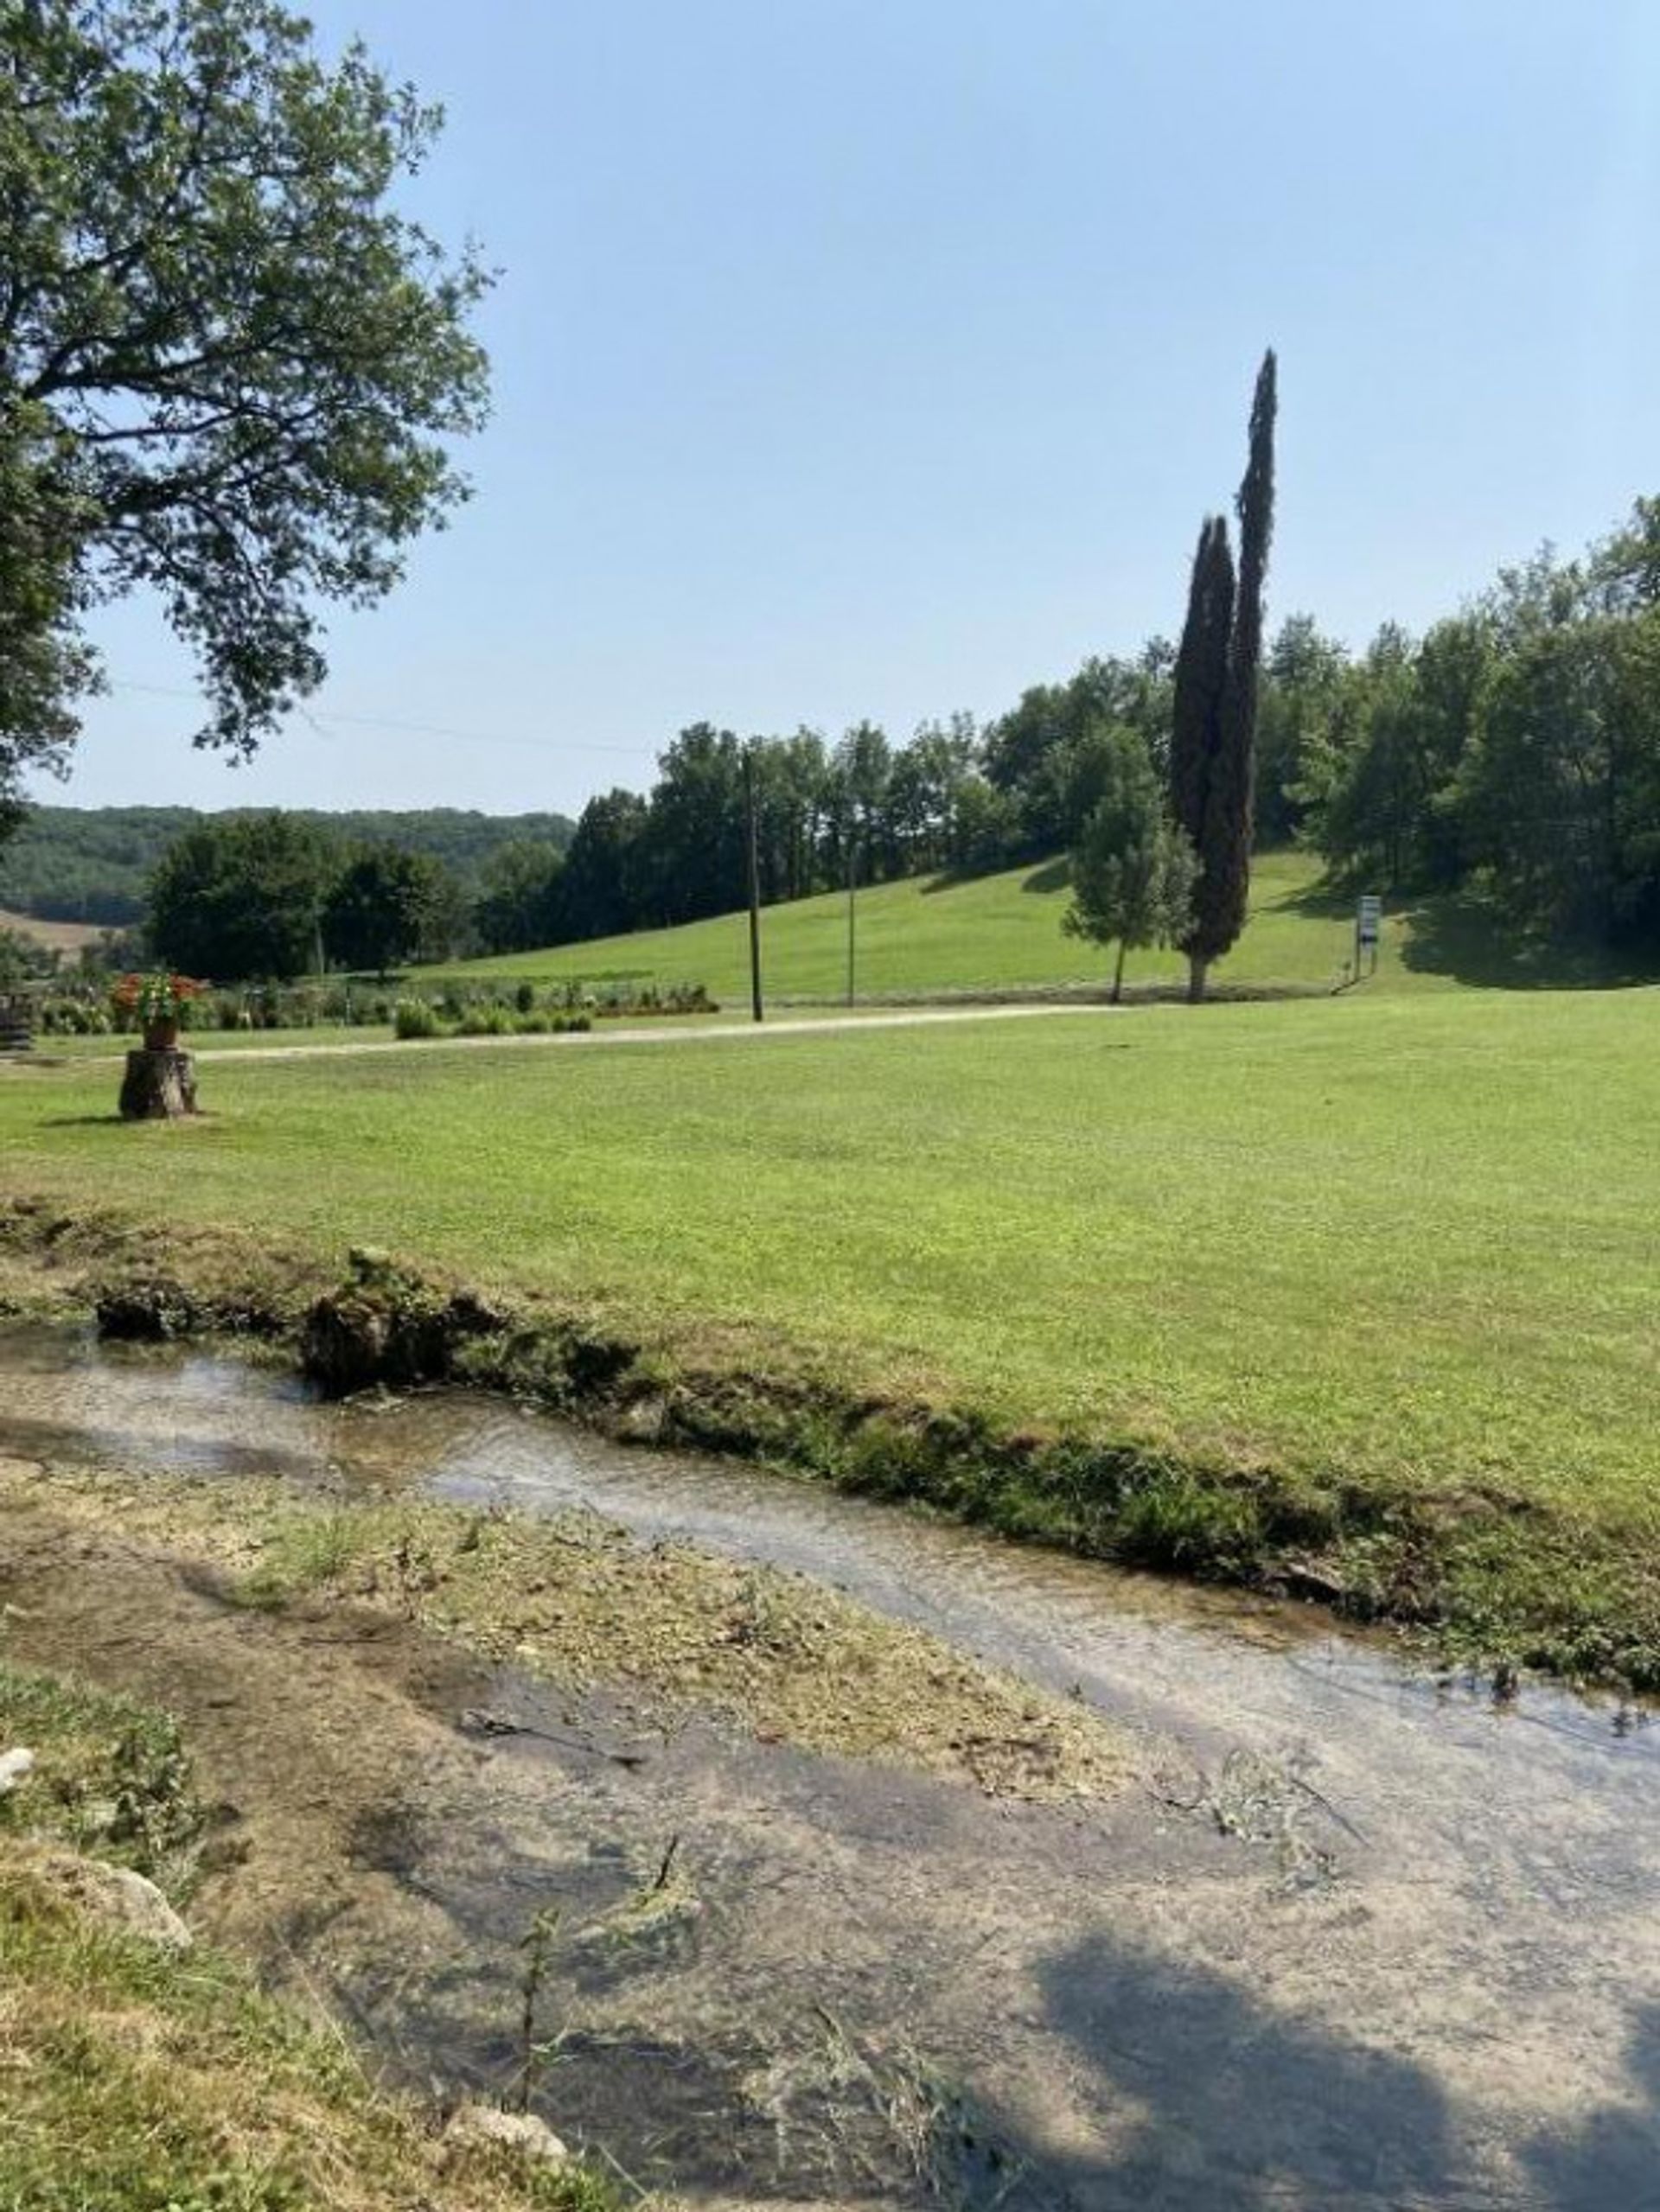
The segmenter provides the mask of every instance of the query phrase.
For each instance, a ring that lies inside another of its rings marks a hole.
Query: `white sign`
[[[1363,895],[1359,901],[1357,923],[1357,939],[1362,948],[1376,948],[1381,935],[1382,901],[1376,895]]]

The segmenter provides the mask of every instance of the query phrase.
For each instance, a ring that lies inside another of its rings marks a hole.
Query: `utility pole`
[[[757,821],[755,782],[755,747],[752,741],[744,750],[744,769],[747,817],[749,916],[752,1013],[756,1024],[763,1022],[760,928],[760,895]]]
[[[846,1003],[851,1009],[855,1004],[856,966],[856,902],[858,848],[856,818],[850,805],[847,835],[848,849],[847,896],[847,967]]]

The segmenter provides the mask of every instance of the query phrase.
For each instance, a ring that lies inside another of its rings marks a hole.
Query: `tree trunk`
[[[119,1112],[124,1120],[185,1119],[197,1112],[194,1057],[182,1050],[130,1050],[119,1100]]]
[[[1195,1004],[1203,1003],[1205,996],[1209,960],[1196,954],[1191,954],[1188,993],[1188,1003]]]
[[[1124,940],[1120,940],[1110,1003],[1116,1004],[1120,1004],[1127,948]]]

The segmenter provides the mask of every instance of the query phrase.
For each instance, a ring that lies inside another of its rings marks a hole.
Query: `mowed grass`
[[[1063,861],[970,880],[913,879],[863,889],[857,901],[857,988],[861,996],[1019,989],[1107,982],[1112,971],[1108,954],[1063,934],[1062,919],[1070,898]],[[412,981],[499,976],[534,980],[700,982],[723,1002],[746,1000],[749,988],[748,915],[738,913],[688,925],[537,952],[412,971]],[[1335,986],[1352,951],[1352,925],[1344,902],[1319,896],[1318,864],[1304,854],[1261,856],[1255,870],[1251,918],[1238,948],[1216,972],[1219,983]],[[769,994],[803,1000],[839,1000],[846,992],[847,915],[846,895],[832,893],[767,909],[763,916],[763,972]],[[1148,951],[1131,956],[1127,982],[1175,981],[1185,972],[1178,954]],[[1397,985],[1408,974],[1398,958],[1401,926],[1396,923],[1394,958],[1385,957],[1382,980]]]
[[[109,1068],[13,1069],[0,1079],[4,1187],[154,1220],[224,1226],[333,1253],[367,1240],[488,1284],[540,1291],[685,1355],[774,1374],[808,1367],[859,1390],[925,1395],[1015,1424],[1057,1425],[1443,1495],[1482,1487],[1658,1533],[1653,1418],[1660,1374],[1660,992],[1464,993],[1076,1013],[922,1030],[542,1052],[444,1047],[316,1062],[227,1059],[214,1068],[196,1127],[118,1125]]]

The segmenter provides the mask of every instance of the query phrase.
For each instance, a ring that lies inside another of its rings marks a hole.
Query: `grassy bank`
[[[7,1182],[72,1213],[115,1210],[214,1240],[248,1222],[325,1273],[348,1238],[386,1246],[499,1294],[533,1327],[624,1348],[597,1369],[674,1402],[680,1432],[779,1457],[1090,1549],[1238,1574],[1316,1554],[1353,1607],[1454,1623],[1481,1641],[1577,1669],[1660,1680],[1659,1510],[1648,1435],[1657,1354],[1651,1293],[1660,1191],[1650,993],[1357,999],[692,1047],[661,1059],[451,1049],[343,1063],[224,1063],[198,1127],[128,1130],[109,1120],[107,1072],[15,1071],[0,1086]],[[544,1380],[546,1363],[502,1358],[501,1375]]]
[[[871,887],[858,895],[857,977],[860,996],[917,997],[1105,985],[1111,971],[1110,957],[1063,934],[1061,920],[1071,898],[1064,861],[968,880],[921,878]],[[1473,987],[1554,987],[1660,980],[1652,966],[1634,971],[1606,955],[1531,946],[1471,898],[1427,897],[1388,902],[1378,972],[1363,987],[1372,997]],[[1217,986],[1236,990],[1329,991],[1344,981],[1353,948],[1354,902],[1325,883],[1314,857],[1286,851],[1259,856],[1254,870],[1249,919],[1238,947],[1213,971]],[[745,1004],[749,988],[747,915],[737,913],[672,928],[412,972],[421,985],[441,979],[654,983],[701,982],[726,1005]],[[846,896],[835,892],[770,908],[763,915],[763,971],[769,995],[837,1004],[846,990]],[[1130,990],[1180,985],[1184,964],[1168,950],[1133,953],[1126,972]]]
[[[857,979],[861,995],[921,994],[1102,983],[1111,973],[1106,956],[1063,934],[1060,922],[1069,900],[1064,862],[973,879],[920,878],[870,887],[858,897]],[[702,982],[724,1004],[746,1003],[749,987],[747,916],[737,913],[674,928],[413,972],[413,981],[497,976],[514,979]],[[1305,855],[1266,855],[1257,864],[1251,920],[1237,952],[1217,969],[1218,982],[1329,987],[1337,982],[1350,947],[1352,923],[1343,906],[1321,902],[1316,894],[1318,866]],[[846,990],[847,916],[846,896],[835,892],[768,909],[763,920],[766,988],[774,995],[808,1000],[840,1001]],[[1176,981],[1184,971],[1178,955],[1150,952],[1132,957],[1129,982]],[[1399,961],[1388,969],[1399,980]]]
[[[534,2168],[516,2151],[460,2147],[415,2105],[380,2090],[341,2039],[260,1995],[240,1966],[195,1946],[183,1952],[142,1930],[101,1868],[120,1866],[183,1893],[205,1818],[191,1795],[188,1752],[167,1716],[60,1677],[0,1664],[0,1741],[36,1750],[36,1771],[0,1802],[0,2070],[5,2081],[5,2126],[0,2130],[0,2205],[29,2212],[608,2212],[613,2194],[584,2169]]]

